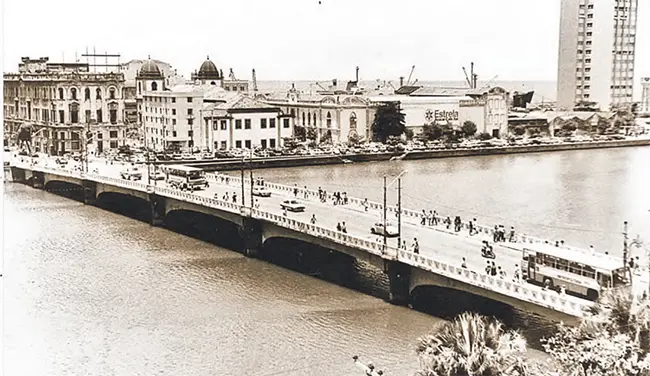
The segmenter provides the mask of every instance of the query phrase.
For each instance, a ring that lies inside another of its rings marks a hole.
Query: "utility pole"
[[[245,186],[244,167],[245,158],[246,157],[242,156],[241,169],[241,192],[242,208],[244,207],[245,203]]]
[[[624,226],[623,235],[624,239],[623,248],[623,257],[624,265],[622,266],[626,267],[627,265],[628,245],[628,234],[627,230],[628,222],[624,220]],[[630,273],[632,272],[631,270]]]
[[[387,243],[387,235],[386,237],[387,228],[386,230],[387,224],[387,181],[386,183],[387,178],[384,174],[383,181],[383,238],[384,252],[386,251]]]
[[[250,175],[251,193],[250,191],[251,211],[251,216],[254,205],[254,197],[253,193],[254,183],[253,171],[252,162],[253,156],[253,152],[251,149],[251,157],[249,167]]]
[[[402,243],[401,230],[401,214],[402,216],[401,209],[401,178],[402,177],[398,178],[398,241],[397,248],[399,249]]]

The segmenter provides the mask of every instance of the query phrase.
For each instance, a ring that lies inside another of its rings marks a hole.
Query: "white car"
[[[385,236],[388,237],[395,237],[399,236],[399,234],[398,229],[389,222],[386,223],[386,227],[384,231],[384,223],[382,222],[378,222],[374,224],[374,225],[370,230],[372,234]]]
[[[142,172],[137,168],[135,168],[131,167],[133,168],[128,168],[120,172],[120,175],[122,179],[131,180],[141,180],[142,178]]]
[[[296,200],[284,200],[280,205],[282,209],[286,209],[288,211],[297,212],[301,212],[305,211],[306,207],[302,204]]]
[[[271,196],[271,192],[264,187],[258,186],[253,188],[253,192],[252,192],[254,196],[265,197],[269,197]]]
[[[151,174],[151,180],[159,181],[160,180],[165,180],[166,178],[166,174],[161,171],[156,171]]]

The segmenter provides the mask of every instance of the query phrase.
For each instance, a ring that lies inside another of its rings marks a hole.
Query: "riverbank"
[[[378,161],[388,161],[392,159],[409,160],[432,159],[504,154],[531,153],[574,150],[650,146],[650,139],[641,139],[606,141],[597,141],[581,143],[569,143],[496,147],[481,148],[477,149],[460,148],[437,150],[414,151],[401,153],[397,152],[358,154],[336,155],[302,156],[290,156],[266,158],[255,158],[246,161],[246,169],[251,167],[255,169],[315,166]],[[200,161],[163,161],[158,164],[183,164],[202,168],[207,171],[225,171],[241,169],[241,159],[223,159],[222,160]]]

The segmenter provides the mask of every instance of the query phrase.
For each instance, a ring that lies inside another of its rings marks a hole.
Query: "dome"
[[[149,78],[163,78],[163,75],[160,69],[154,61],[149,58],[149,59],[145,61],[138,72],[138,77]]]
[[[222,78],[215,64],[210,60],[208,55],[206,60],[202,64],[198,72],[197,77],[198,79],[211,80],[217,80]]]

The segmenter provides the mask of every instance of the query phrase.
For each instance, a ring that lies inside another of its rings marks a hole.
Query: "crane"
[[[474,62],[471,62],[470,76],[469,74],[469,77],[466,70],[464,66],[462,68],[465,75],[466,81],[468,84],[470,89],[476,89],[478,77],[478,75],[474,73]]]
[[[473,86],[471,81],[470,80],[465,67],[462,67],[462,69],[464,73],[466,80],[467,84],[468,82],[469,88],[473,88],[471,87]]]
[[[408,86],[410,83],[412,76],[413,73],[415,68],[415,65],[413,65],[407,80],[406,85]]]
[[[252,70],[253,89],[254,92],[257,92],[258,90],[256,76],[256,72],[254,68]]]

